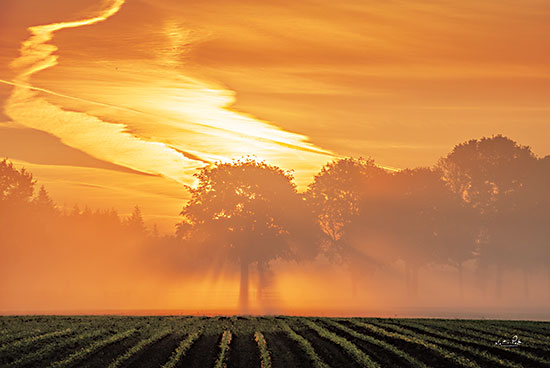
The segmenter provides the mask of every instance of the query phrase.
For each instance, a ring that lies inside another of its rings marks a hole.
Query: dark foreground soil
[[[204,334],[199,337],[180,361],[177,366],[179,368],[198,368],[213,367],[217,358],[221,336],[210,334]]]
[[[220,353],[220,344],[223,331],[231,331],[232,338],[225,362],[228,368],[261,367],[260,351],[253,335],[257,331],[265,336],[273,368],[297,368],[314,366],[302,346],[287,335],[280,322],[284,321],[298,334],[308,341],[318,358],[334,368],[358,368],[358,364],[344,347],[320,336],[306,319],[344,339],[344,346],[354,345],[382,367],[408,367],[409,363],[399,355],[405,353],[428,366],[451,368],[471,364],[482,368],[503,365],[525,367],[550,367],[550,323],[533,321],[422,319],[338,318],[332,320],[366,336],[386,343],[391,347],[385,348],[339,329],[328,318],[302,317],[265,317],[245,316],[241,317],[135,316],[0,316],[0,367],[20,368],[48,367],[100,341],[125,331],[136,330],[133,335],[92,352],[71,366],[81,368],[105,368],[141,341],[164,331],[170,332],[165,337],[145,347],[122,364],[122,368],[161,367],[170,359],[183,339],[192,334],[198,337],[177,363],[177,367],[212,368]],[[505,348],[486,343],[499,337],[503,330],[518,335],[524,342],[519,346]],[[63,331],[70,328],[71,333],[52,338],[37,338],[46,331]],[[378,326],[380,330],[373,331],[356,323],[362,322]],[[397,331],[408,338],[403,339],[393,334]],[[70,340],[82,335],[86,338]],[[37,339],[24,337],[36,335]],[[12,364],[20,360],[21,364]]]
[[[280,332],[264,333],[267,344],[271,352],[272,367],[275,368],[300,367],[306,367],[311,366],[306,354],[302,351],[295,341],[289,338],[283,331]]]
[[[80,368],[92,368],[104,366],[106,362],[110,363],[140,341],[141,337],[135,334],[127,338],[112,344],[106,346],[93,353],[89,356],[83,361],[76,363],[75,367],[76,366]]]
[[[126,368],[142,368],[159,367],[166,363],[170,358],[172,353],[177,347],[180,341],[181,336],[171,334],[154,343],[141,351],[126,362],[123,366]]]
[[[361,366],[339,346],[331,341],[321,337],[314,330],[308,329],[295,330],[310,342],[316,352],[322,360],[332,367],[360,368]]]
[[[260,367],[260,355],[258,347],[253,335],[251,334],[243,334],[241,335],[233,335],[230,345],[229,353],[228,368],[249,368]]]

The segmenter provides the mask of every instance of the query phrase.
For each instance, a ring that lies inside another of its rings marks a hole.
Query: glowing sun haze
[[[337,156],[371,156],[387,167],[408,167],[432,164],[455,144],[470,138],[501,133],[530,146],[538,155],[550,154],[550,4],[547,0],[451,1],[265,1],[87,0],[19,1],[0,0],[0,105],[0,155],[26,167],[49,190],[57,203],[115,207],[126,213],[136,204],[141,205],[146,218],[171,230],[187,197],[183,184],[192,184],[194,170],[211,162],[253,155],[285,169],[295,169],[296,182],[302,189],[323,164]]]

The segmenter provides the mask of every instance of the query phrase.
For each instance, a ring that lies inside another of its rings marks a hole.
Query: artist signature
[[[518,337],[517,335],[514,335],[511,340],[501,339],[499,339],[496,343],[495,341],[495,345],[505,347],[516,347],[522,344],[522,342]]]

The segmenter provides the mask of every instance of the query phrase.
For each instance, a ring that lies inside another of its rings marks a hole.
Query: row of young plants
[[[107,336],[115,333],[126,326],[135,326],[139,319],[130,317],[78,316],[16,316],[12,317],[0,317],[0,324],[8,336],[0,336],[5,343],[1,345],[0,356],[0,366],[24,367],[29,366],[38,361],[42,364],[51,361],[56,361],[82,347],[84,343],[90,342],[90,336],[100,337],[98,331],[104,331],[103,336]]]
[[[459,330],[461,334],[463,334],[480,339],[489,343],[493,343],[500,339],[510,339],[513,335],[518,335],[520,339],[524,344],[523,348],[527,347],[546,351],[550,350],[550,335],[543,335],[531,332],[531,333],[522,332],[515,328],[511,328],[501,327],[501,325],[496,325],[457,320],[458,321],[440,322],[431,323],[427,325],[445,329],[452,333]]]
[[[229,345],[231,341],[232,337],[232,334],[230,330],[225,330],[222,335],[221,341],[220,344],[220,351],[218,357],[218,358],[215,364],[215,368],[225,368],[229,350]]]
[[[29,329],[19,330],[4,329],[0,335],[0,350],[4,346],[14,342],[18,340],[30,337],[35,336],[49,332],[50,331],[44,331],[38,328],[33,328]]]
[[[8,357],[20,354],[24,352],[25,350],[35,346],[40,343],[46,342],[57,337],[66,336],[72,333],[71,329],[67,328],[67,329],[40,334],[34,335],[5,344],[0,347],[0,357]]]
[[[505,328],[516,329],[530,335],[532,333],[541,335],[545,337],[547,341],[550,341],[550,322],[526,321],[498,321],[490,320],[488,321],[482,321],[486,324],[492,326],[497,326]]]
[[[305,352],[309,359],[312,367],[317,368],[330,368],[317,354],[313,348],[310,342],[300,335],[295,332],[284,320],[277,320],[280,327],[287,335],[290,338],[297,343],[304,352]]]
[[[414,330],[409,329],[386,322],[377,321],[373,322],[379,327],[395,331],[400,334],[414,337],[415,339],[436,345],[439,349],[445,349],[450,352],[455,356],[459,357],[460,360],[467,359],[464,356],[466,352],[470,355],[494,365],[505,367],[516,368],[519,366],[515,363],[494,355],[485,350],[481,350],[475,347],[455,341],[448,336],[442,335],[439,337],[435,337],[428,334],[415,332]],[[479,363],[469,360],[477,366],[479,366]]]
[[[379,364],[371,359],[366,353],[361,350],[354,344],[350,342],[346,339],[320,326],[308,318],[304,318],[300,320],[302,323],[316,332],[320,336],[338,345],[342,348],[356,361],[363,367],[374,368],[380,368]]]
[[[171,334],[183,335],[182,340],[169,357],[165,364],[166,367],[175,367],[192,345],[198,338],[201,334],[204,326],[204,318],[198,317],[179,317],[172,316],[168,317],[158,317],[146,318],[140,322],[144,329],[141,334],[148,337],[141,340],[112,362],[109,368],[114,368],[123,365],[128,361],[145,349]]]
[[[254,335],[255,339],[256,342],[260,351],[261,363],[261,368],[271,368],[271,359],[270,352],[267,346],[267,343],[264,336],[261,332],[257,331],[256,331]]]
[[[447,326],[451,330],[461,330],[465,327],[470,330],[480,331],[489,335],[493,335],[497,338],[508,338],[514,335],[520,336],[523,341],[528,341],[530,346],[537,345],[545,346],[546,350],[550,345],[550,323],[546,322],[524,321],[471,320],[450,320],[428,319],[417,320],[427,326]]]
[[[164,365],[164,367],[175,367],[192,345],[201,335],[204,324],[201,318],[194,318],[166,317],[156,321],[144,320],[145,326],[145,331],[143,331],[143,335],[148,337],[141,340],[129,349],[123,354],[116,358],[109,366],[109,368],[116,368],[124,365],[135,356],[139,354],[145,349],[173,333],[184,334],[185,336]]]
[[[97,325],[99,320],[104,321],[105,317],[102,319],[86,317],[52,316],[0,316],[0,327],[3,331],[0,335],[0,346],[8,342],[39,335],[68,329],[77,330],[86,326]]]
[[[135,345],[129,349],[123,354],[119,356],[110,364],[109,364],[108,368],[117,368],[119,367],[133,356],[137,354],[147,347],[158,341],[163,338],[170,334],[173,331],[170,329],[166,329],[158,332],[147,338],[141,340]]]
[[[9,331],[10,336],[20,337],[0,347],[0,365],[10,368],[35,366],[40,363],[54,361],[53,367],[64,367],[77,366],[105,347],[112,345],[122,348],[121,341],[135,335],[131,339],[124,341],[125,346],[135,344],[119,356],[105,361],[105,366],[119,367],[137,359],[137,355],[173,331],[183,338],[175,349],[160,353],[165,355],[163,368],[175,368],[202,334],[221,336],[217,359],[212,355],[212,363],[218,368],[228,364],[229,349],[237,349],[231,343],[232,336],[246,336],[247,344],[255,344],[259,354],[255,356],[262,368],[270,368],[274,364],[280,365],[282,360],[273,359],[273,352],[270,347],[272,333],[283,333],[301,350],[313,368],[329,368],[321,356],[326,358],[329,364],[334,362],[317,347],[317,337],[308,342],[309,334],[316,334],[329,343],[336,344],[352,359],[363,367],[377,367],[386,363],[385,359],[403,362],[412,367],[425,368],[439,362],[448,366],[476,367],[480,365],[513,367],[522,366],[550,366],[550,362],[544,354],[549,350],[544,342],[535,342],[535,338],[529,336],[529,348],[507,350],[495,347],[493,339],[506,329],[503,324],[496,323],[494,329],[491,324],[472,321],[430,320],[402,320],[311,318],[293,317],[239,317],[202,318],[198,317],[86,317],[69,319],[53,318],[56,323],[48,324],[48,318],[28,326],[23,325],[19,331],[11,326],[4,325],[2,331]],[[431,358],[425,359],[420,355],[425,350]],[[309,330],[305,335],[299,332],[305,328]],[[281,352],[278,344],[274,351]],[[140,336],[147,336],[136,343]],[[369,353],[369,345],[374,349]]]
[[[86,343],[106,334],[107,332],[103,330],[91,330],[93,331],[88,331],[69,337],[62,337],[54,340],[41,348],[25,354],[20,355],[19,358],[10,363],[8,366],[15,367],[36,366],[40,363],[44,363],[57,352],[64,351],[72,348],[77,347],[83,343]]]
[[[398,357],[407,362],[409,367],[422,368],[427,368],[426,364],[425,364],[409,354],[403,351],[395,346],[384,341],[380,339],[375,338],[372,336],[363,334],[343,325],[335,320],[327,318],[322,320],[327,324],[334,327],[358,339],[366,342],[370,344],[375,345],[383,349],[389,353],[387,354],[392,354]]]
[[[191,333],[182,340],[167,362],[167,363],[162,366],[162,368],[175,368],[179,362],[186,353],[191,347],[196,340],[200,337],[202,331],[198,331]]]
[[[488,363],[511,367],[520,366],[518,360],[510,361],[504,358],[509,355],[508,351],[496,355],[472,345],[476,344],[488,348],[494,348],[494,342],[489,342],[487,336],[480,345],[477,341],[463,336],[457,339],[456,335],[450,335],[429,327],[424,326],[419,322],[412,320],[405,320],[403,323],[416,327],[423,328],[425,333],[417,333],[413,330],[403,328],[389,324],[374,325],[364,324],[358,321],[353,321],[361,327],[368,329],[377,334],[411,343],[428,349],[443,359],[451,360],[454,364],[467,367],[475,367],[479,366],[478,362],[466,356],[477,357]],[[409,366],[416,367],[426,367],[426,364],[390,343],[359,332],[343,325],[334,319],[322,318],[322,322],[360,340],[373,344],[406,361]],[[322,337],[340,346],[361,365],[366,367],[377,366],[375,362],[355,345],[343,337],[324,328],[310,319],[306,318],[298,318],[302,323],[316,332]],[[317,361],[317,366],[326,366],[315,352],[309,341],[299,335],[285,322],[280,320],[279,324],[289,337],[298,343],[306,354],[311,357],[313,361]],[[548,360],[525,351],[512,352],[523,359],[529,359],[535,363],[548,366]],[[444,325],[448,330],[454,331],[445,321],[435,321]],[[268,351],[267,347],[263,348],[259,345],[263,361],[264,351]],[[467,324],[455,326],[456,331],[458,326],[462,332]],[[483,336],[473,331],[474,337]],[[431,336],[437,333],[437,337]]]
[[[115,343],[127,338],[137,333],[137,328],[131,328],[131,329],[117,333],[116,334],[94,342],[87,346],[78,350],[64,359],[53,363],[51,367],[54,368],[64,368],[73,366],[77,363],[82,361],[95,352],[104,347]]]
[[[442,320],[428,321],[428,327],[416,320],[403,320],[402,323],[411,327],[422,328],[424,333],[386,323],[376,321],[372,324],[365,324],[356,320],[353,323],[374,333],[416,345],[429,350],[444,360],[450,360],[453,364],[466,367],[479,367],[478,359],[489,364],[511,367],[516,367],[527,361],[534,363],[538,366],[550,366],[548,359],[536,355],[524,350],[500,351],[494,351],[495,347],[492,338],[470,329],[480,325],[473,322],[460,322],[451,324],[447,321]],[[340,323],[336,319],[322,318],[322,322],[360,340],[373,344],[406,361],[409,366],[416,367],[426,367],[425,363],[389,342],[376,338],[369,334],[363,334]],[[361,355],[365,354],[356,346],[345,338],[322,327],[310,319],[304,318],[298,318],[302,323],[318,333],[322,337],[340,346],[361,365],[367,367],[378,364],[370,358],[366,360]],[[289,337],[298,343],[302,349],[314,361],[318,362],[312,366],[326,366],[315,352],[309,341],[299,335],[285,322],[281,320],[279,324]],[[463,335],[449,334],[436,329],[442,325],[450,332],[462,331]],[[517,359],[510,360],[510,355],[517,355]],[[544,343],[537,346],[544,350]],[[496,331],[501,331],[504,329],[499,327]],[[433,321],[433,328],[429,327]]]
[[[467,367],[478,368],[479,366],[477,363],[465,357],[426,340],[421,337],[415,336],[405,333],[401,333],[389,331],[382,327],[356,320],[351,320],[350,324],[369,331],[378,335],[392,339],[400,340],[410,344],[415,345],[432,352],[437,356],[444,360],[448,360],[452,364]]]
[[[450,341],[455,341],[475,349],[480,348],[502,353],[509,357],[518,357],[510,364],[518,364],[517,360],[524,360],[543,365],[550,366],[550,360],[542,358],[521,349],[516,349],[510,350],[502,347],[496,346],[494,342],[486,340],[483,334],[473,332],[469,332],[461,328],[460,333],[456,333],[456,330],[449,330],[444,326],[442,327],[450,332],[446,332],[440,329],[429,327],[417,322],[411,321],[402,321],[401,324],[405,326],[409,326],[417,329],[421,331],[425,334],[429,334],[437,336],[436,338],[442,337]],[[485,356],[494,356],[490,352],[485,351]],[[473,335],[471,337],[467,335]]]

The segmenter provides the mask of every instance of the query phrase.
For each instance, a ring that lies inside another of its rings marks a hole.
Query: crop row
[[[427,334],[417,333],[413,330],[390,324],[378,322],[378,325],[405,335],[413,336],[418,340],[437,345],[440,350],[446,348],[453,356],[458,356],[460,360],[467,359],[463,356],[467,353],[477,358],[502,367],[518,367],[518,365],[512,362],[489,353],[487,350],[480,350],[479,348],[457,342],[447,335],[442,333],[437,337]],[[472,361],[471,360],[472,366],[479,366],[476,362]]]
[[[131,348],[121,355],[114,361],[107,368],[116,368],[120,367],[123,363],[135,355],[148,346],[170,334],[171,330],[163,330],[156,333],[150,337],[142,340]]]
[[[184,339],[180,343],[166,364],[161,368],[175,368],[178,363],[185,354],[190,348],[195,341],[197,340],[201,333],[201,331],[197,331],[190,334]]]
[[[261,368],[271,368],[271,359],[269,350],[267,346],[267,343],[264,336],[261,332],[257,331],[256,331],[254,336],[260,351],[261,359]]]
[[[333,342],[338,345],[346,351],[352,358],[358,362],[361,366],[371,368],[379,368],[380,366],[375,362],[366,354],[362,351],[355,345],[344,338],[335,334],[324,328],[318,325],[314,322],[308,319],[303,319],[302,322],[316,332],[322,337]]]
[[[67,358],[60,361],[56,362],[51,366],[54,368],[61,368],[70,367],[79,362],[84,360],[88,356],[92,354],[96,351],[108,345],[113,344],[130,336],[136,333],[138,331],[134,328],[127,330],[93,343],[90,345],[81,349],[70,355]]]
[[[380,339],[375,338],[370,335],[362,334],[333,320],[329,319],[325,319],[324,322],[358,339],[380,347],[388,352],[388,354],[397,356],[407,363],[410,367],[421,368],[427,368],[426,364],[425,364],[409,354],[399,349],[393,345],[386,342]]]
[[[418,346],[440,357],[443,361],[448,360],[452,364],[467,367],[480,367],[477,363],[469,359],[462,355],[460,355],[442,347],[438,342],[434,343],[419,337],[412,336],[404,331],[396,332],[388,331],[384,328],[372,324],[359,321],[352,321],[351,323],[356,326],[370,331],[375,334],[394,339],[403,341],[410,344]]]
[[[257,365],[262,368],[276,368],[290,366],[307,366],[325,368],[342,366],[376,368],[383,366],[406,366],[421,368],[436,366],[459,367],[499,366],[508,367],[550,367],[548,344],[544,341],[538,341],[532,336],[524,338],[525,346],[514,349],[501,348],[493,344],[496,338],[507,331],[504,324],[467,321],[448,320],[335,318],[275,317],[247,317],[194,318],[190,317],[104,317],[58,320],[52,325],[41,325],[35,322],[18,330],[12,325],[2,329],[4,341],[10,341],[0,346],[0,365],[9,368],[33,367],[42,364],[57,367],[93,366],[100,365],[111,368],[131,365],[153,355],[156,366],[174,368],[191,362],[191,366],[212,366],[216,368]]]
[[[286,322],[281,320],[279,324],[283,331],[293,340],[298,343],[301,348],[307,355],[310,361],[312,366],[316,368],[330,368],[327,364],[321,360],[313,348],[309,341],[304,338],[293,330],[290,327]]]
[[[16,341],[20,339],[26,338],[44,333],[43,331],[37,328],[27,329],[15,332],[10,331],[12,330],[4,329],[0,335],[0,347],[7,345]]]
[[[11,350],[19,349],[36,343],[40,341],[52,338],[69,334],[71,331],[70,329],[66,329],[61,331],[56,331],[38,335],[31,336],[14,342],[3,345],[0,348],[0,353]]]
[[[550,366],[550,361],[546,359],[538,357],[528,352],[521,350],[502,350],[506,348],[496,347],[494,342],[490,342],[483,338],[482,334],[472,333],[475,337],[469,337],[467,333],[463,330],[458,334],[451,334],[441,329],[436,329],[431,327],[427,327],[419,323],[410,321],[404,321],[405,326],[416,328],[424,339],[431,339],[452,344],[455,343],[463,350],[471,352],[495,363],[512,367],[517,367],[521,360],[527,361],[529,367],[533,364],[538,364]],[[514,360],[513,362],[500,358],[489,352],[499,353],[499,349],[505,356]],[[390,328],[394,328],[395,325],[391,325]],[[406,331],[412,331],[410,328]]]
[[[23,355],[16,360],[10,363],[9,366],[14,367],[20,367],[32,365],[44,361],[56,351],[63,350],[68,347],[72,347],[84,341],[92,340],[105,334],[105,330],[95,330],[83,333],[70,337],[56,340],[39,349],[27,354]]]
[[[223,332],[222,338],[220,344],[220,352],[217,360],[215,364],[215,368],[221,368],[226,366],[227,354],[232,337],[231,331],[227,330]]]
[[[527,343],[529,347],[544,350],[550,349],[550,336],[532,332],[528,333],[523,333],[515,327],[507,328],[496,325],[476,323],[472,321],[463,321],[441,322],[434,321],[428,325],[442,328],[452,333],[460,330],[460,334],[473,337],[491,343],[504,338],[510,339],[514,335],[519,335],[521,340],[525,343]],[[421,323],[417,321],[410,321],[412,322]]]

